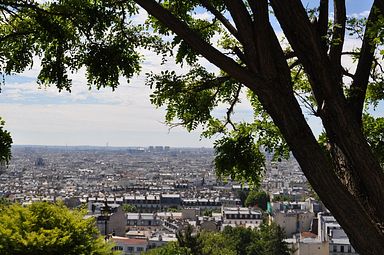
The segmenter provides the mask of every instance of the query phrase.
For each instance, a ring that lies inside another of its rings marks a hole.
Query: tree
[[[240,200],[241,204],[241,206],[245,206],[245,200],[247,199],[249,192],[249,190],[241,189],[237,191],[237,196]]]
[[[0,116],[0,168],[4,165],[4,164],[8,164],[9,161],[11,157],[11,149],[12,139],[10,133],[6,130],[4,128],[5,123]],[[0,169],[0,173],[1,173],[1,169]]]
[[[18,254],[22,255],[37,254],[98,254],[100,255],[105,254],[113,255],[112,246],[104,241],[99,235],[93,218],[83,219],[84,213],[80,211],[71,211],[62,204],[51,204],[42,202],[38,202],[26,207],[16,204],[0,207],[0,244],[0,253],[5,255]]]
[[[189,249],[185,247],[181,247],[176,243],[178,242],[170,242],[165,245],[164,246],[153,249],[148,250],[145,254],[146,255],[191,255],[191,253]]]
[[[202,241],[202,254],[207,255],[236,255],[238,254],[234,248],[232,244],[233,237],[228,238],[227,236],[224,236],[222,232],[216,232],[208,231],[206,232],[201,232],[200,234],[200,238]]]
[[[225,240],[223,246],[226,250],[234,252],[234,254],[245,255],[286,255],[290,254],[287,244],[284,240],[284,234],[280,227],[275,224],[270,225],[262,224],[259,229],[254,229],[239,227],[234,228],[226,226],[221,234],[211,233],[202,234],[204,247],[206,246],[210,247],[210,240],[213,236],[220,242],[221,238]],[[206,235],[212,235],[211,238],[205,236]],[[211,246],[215,248],[215,245]],[[221,237],[220,239],[217,235]]]
[[[279,254],[283,255],[287,255],[291,254],[287,243],[284,241],[285,237],[284,231],[277,225],[273,224],[269,226],[263,223],[260,230],[258,239],[260,244],[256,242],[252,245],[250,250],[254,250],[256,252],[255,254],[271,255],[275,255]]]
[[[171,242],[162,247],[150,250],[146,254],[187,255],[197,254],[202,255],[290,255],[288,246],[284,241],[284,234],[280,227],[274,224],[270,226],[269,225],[263,224],[260,229],[254,229],[239,227],[234,228],[226,226],[223,232],[200,232],[199,235],[195,236],[195,241],[187,243],[178,238],[178,242]],[[193,246],[196,241],[199,248],[197,249]]]
[[[291,198],[289,195],[280,194],[282,195],[278,194],[280,195],[274,195],[272,201],[275,202],[281,201],[280,202],[284,201],[293,202],[292,196]]]
[[[3,73],[20,72],[30,65],[34,54],[42,57],[42,70],[38,78],[41,84],[56,84],[59,89],[70,89],[70,80],[67,75],[68,70],[75,71],[85,65],[90,85],[116,87],[119,74],[129,78],[138,71],[140,58],[134,47],[149,47],[165,55],[170,47],[178,48],[175,55],[176,62],[189,67],[186,74],[178,75],[172,71],[148,74],[148,83],[154,91],[151,99],[154,105],[167,107],[166,121],[171,125],[176,121],[191,131],[201,124],[205,127],[204,136],[211,136],[221,132],[225,135],[215,143],[217,169],[219,174],[258,185],[263,174],[264,158],[260,148],[275,152],[277,157],[287,157],[290,149],[313,188],[347,233],[353,246],[362,254],[380,254],[384,248],[384,213],[383,132],[383,117],[369,115],[383,98],[383,74],[381,66],[384,0],[374,0],[369,16],[363,21],[346,16],[346,0],[334,1],[334,5],[330,5],[328,0],[319,0],[318,9],[306,10],[300,0],[281,1],[277,0],[226,0],[222,1],[204,0],[182,1],[178,0],[90,1],[67,0],[40,5],[32,1],[11,1],[0,1],[1,17],[0,43],[1,69]],[[128,23],[127,15],[137,13],[136,2],[151,15],[147,23],[152,31],[160,35],[173,35],[170,41],[163,43],[144,32],[146,28]],[[231,117],[244,89],[256,114],[252,123],[235,123]],[[306,119],[305,110],[322,121],[323,132],[317,141]],[[362,40],[362,47],[346,52],[342,51],[347,34],[353,34]],[[351,73],[341,60],[343,56],[352,56],[357,69]],[[221,72],[210,72],[198,61],[204,58],[219,68]],[[228,104],[228,111],[220,118],[211,111],[223,103]],[[272,24],[274,19],[278,22],[287,40],[281,43],[277,32]],[[205,19],[192,14],[205,9],[213,18]],[[220,35],[219,46],[211,42],[215,35]],[[329,19],[331,6],[334,17]]]
[[[264,191],[262,191],[252,190],[248,195],[246,200],[245,201],[245,206],[249,207],[250,206],[254,206],[256,205],[261,209],[265,211],[267,210],[267,203],[268,203],[270,199],[268,194]]]
[[[176,235],[177,241],[179,246],[183,248],[187,248],[190,252],[191,255],[198,255],[202,254],[202,242],[200,238],[199,239],[199,234],[193,235],[193,227],[189,224],[188,224],[185,229],[176,233]]]
[[[136,206],[129,204],[123,204],[123,211],[126,213],[133,213],[137,212],[137,210]]]

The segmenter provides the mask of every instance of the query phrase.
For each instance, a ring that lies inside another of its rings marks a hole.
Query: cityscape
[[[357,254],[350,244],[344,231],[321,202],[317,200],[299,166],[292,156],[289,160],[272,161],[272,155],[266,154],[265,175],[260,188],[269,195],[268,209],[264,210],[256,205],[244,206],[244,194],[249,193],[251,188],[247,184],[217,178],[214,168],[214,150],[210,148],[176,148],[165,146],[133,147],[101,147],[81,146],[77,147],[59,146],[27,146],[15,145],[12,150],[12,159],[8,167],[2,169],[0,177],[0,195],[12,201],[26,205],[39,201],[55,202],[62,201],[70,208],[85,207],[88,212],[86,217],[94,217],[100,233],[117,244],[114,249],[122,251],[126,254],[138,254],[176,240],[176,233],[189,225],[193,226],[194,231],[222,231],[226,226],[252,228],[258,228],[264,222],[274,222],[284,230],[286,241],[292,249],[292,254]]]
[[[174,0],[85,1],[81,0],[0,0],[0,199],[0,255],[321,255],[384,255],[384,0],[353,1],[267,0],[194,1]]]

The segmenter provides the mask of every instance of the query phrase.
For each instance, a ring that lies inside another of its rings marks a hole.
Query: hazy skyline
[[[34,67],[20,75],[6,77],[5,85],[1,85],[0,115],[6,122],[6,129],[10,131],[15,144],[32,145],[86,145],[105,146],[108,142],[109,146],[135,146],[166,145],[176,147],[211,147],[214,140],[200,139],[200,131],[189,133],[184,128],[175,128],[171,130],[164,123],[164,109],[157,109],[150,104],[149,98],[150,90],[145,84],[145,73],[151,71],[156,72],[167,69],[182,72],[182,68],[171,61],[162,66],[160,57],[151,52],[142,50],[142,53],[145,57],[141,74],[133,79],[128,85],[123,78],[120,86],[113,93],[110,88],[97,90],[93,88],[89,91],[83,71],[73,75],[72,93],[64,92],[59,93],[56,87],[44,88],[38,88],[36,81],[39,68],[38,59],[36,59]],[[348,13],[360,16],[366,16],[372,1],[363,2],[355,0],[350,0]],[[244,101],[236,110],[236,118],[240,120],[251,120],[252,112],[249,104]],[[226,110],[225,105],[216,111],[217,115]],[[138,22],[146,16],[142,13],[136,17]],[[319,132],[317,124],[313,124],[315,132]],[[354,40],[350,40],[348,48],[354,45]],[[210,15],[205,12],[197,15]],[[210,70],[216,70],[211,65]]]

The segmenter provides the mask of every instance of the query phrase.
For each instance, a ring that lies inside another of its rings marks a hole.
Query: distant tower
[[[36,166],[40,167],[45,165],[45,164],[44,160],[40,157],[36,159],[35,162],[35,166]]]

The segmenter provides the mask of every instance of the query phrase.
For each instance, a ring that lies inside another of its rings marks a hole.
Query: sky
[[[200,129],[189,133],[181,127],[170,129],[164,123],[164,108],[156,109],[149,101],[150,90],[145,84],[145,73],[150,71],[157,72],[168,69],[183,72],[183,69],[171,60],[162,66],[160,57],[149,51],[142,50],[142,53],[145,57],[140,75],[134,77],[128,85],[123,78],[119,87],[113,92],[109,89],[89,90],[86,81],[84,71],[80,71],[72,76],[73,82],[72,92],[59,92],[55,87],[39,88],[36,81],[39,69],[39,60],[35,59],[33,68],[18,75],[6,77],[5,84],[1,85],[0,102],[0,115],[6,122],[6,129],[11,132],[14,144],[23,145],[66,145],[70,146],[81,145],[104,146],[142,146],[159,145],[177,147],[211,147],[214,140],[200,139]],[[347,0],[348,11],[349,15],[366,16],[373,1]],[[236,120],[249,120],[253,117],[249,105],[244,99],[236,110]],[[314,132],[319,132],[320,125],[317,121],[310,119]],[[139,22],[146,16],[144,11],[134,18]],[[354,47],[356,42],[348,39],[346,47]],[[319,1],[302,1],[309,6]],[[216,112],[224,112],[226,107],[222,106]],[[205,63],[212,70],[216,70],[210,64]],[[199,13],[200,16],[206,13]]]

